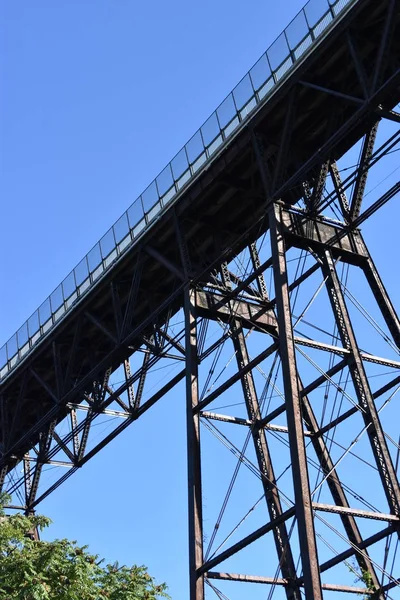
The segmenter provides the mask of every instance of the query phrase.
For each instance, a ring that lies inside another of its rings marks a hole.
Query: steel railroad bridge
[[[0,484],[13,496],[14,506],[29,513],[58,486],[180,382],[186,382],[189,524],[190,600],[205,599],[205,589],[221,598],[217,585],[275,587],[288,598],[317,599],[344,592],[380,598],[398,597],[400,570],[389,572],[382,548],[399,539],[400,489],[392,452],[376,405],[380,398],[389,398],[399,384],[400,359],[361,349],[338,270],[340,265],[359,271],[368,285],[394,348],[400,348],[400,322],[363,239],[359,226],[399,192],[398,182],[364,210],[363,198],[370,169],[396,148],[400,140],[400,115],[395,109],[400,100],[400,0],[311,0],[176,157],[3,348],[0,354]],[[204,550],[200,434],[201,419],[246,425],[254,447],[256,467],[268,517],[259,528],[208,559]],[[342,481],[326,437],[346,422],[351,429],[355,414],[365,429],[374,463],[375,486],[383,497],[378,510],[362,510]],[[336,341],[330,344],[298,334],[291,308],[291,294],[301,290],[317,274],[322,280],[330,318],[335,323]],[[355,402],[322,426],[315,400],[317,393],[343,372],[347,372]],[[268,534],[275,550],[265,560],[264,575],[220,572],[214,568]],[[200,396],[199,381],[202,366],[227,343],[233,348],[237,370],[205,396]],[[292,503],[285,507],[276,477],[268,435],[272,430],[287,436],[291,467]],[[256,369],[270,359],[280,361],[283,402],[266,414],[257,388]],[[346,546],[324,561],[317,530],[321,513],[337,517]],[[239,383],[247,418],[212,413],[213,401]],[[179,370],[144,400],[145,377],[165,358],[179,362]],[[91,425],[99,416],[120,415],[123,420],[97,444],[89,448]],[[299,356],[309,350],[333,359],[315,378],[304,377]],[[320,469],[330,502],[316,502],[310,482],[310,447]],[[393,377],[375,392],[368,374],[370,365],[392,369]],[[358,163],[343,179],[338,163],[356,143],[361,149]],[[285,256],[298,250],[308,257],[307,269],[293,277]],[[46,488],[40,478],[48,464],[63,467],[60,477]],[[256,355],[247,348],[254,329],[265,342]],[[209,343],[205,341],[206,325],[219,327],[221,336]],[[349,580],[334,569],[355,558]],[[248,259],[247,271],[235,271],[233,264],[242,252]],[[383,142],[377,132],[382,123],[393,128]],[[124,382],[114,387],[111,382],[116,370],[124,372]],[[179,331],[171,326],[177,314],[183,315],[184,325]]]

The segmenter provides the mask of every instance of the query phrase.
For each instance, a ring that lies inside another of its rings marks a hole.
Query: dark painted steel
[[[250,362],[244,333],[239,319],[233,319],[230,326],[238,370],[241,377],[241,383],[248,416],[251,423],[250,429],[253,441],[265,497],[271,521],[273,521],[282,515],[283,511],[270,453],[265,432],[262,428],[255,427],[262,417],[252,371],[243,372],[248,366]],[[296,569],[290,544],[290,540],[285,523],[283,522],[273,530],[276,549],[283,577],[289,581],[285,591],[288,599],[300,599],[301,595],[296,583]],[[225,263],[221,268],[223,281],[227,288],[231,287]],[[256,255],[256,249],[253,248],[254,264],[260,263]]]
[[[368,258],[363,264],[363,270],[382,315],[391,334],[398,348],[400,349],[400,321],[396,311],[392,303],[371,257],[367,251]]]
[[[362,200],[363,199],[369,171],[368,166],[373,153],[379,122],[377,121],[366,135],[363,145],[359,167],[358,175],[353,193],[350,211],[350,219],[353,220],[360,216]]]
[[[311,433],[311,441],[321,466],[323,474],[327,477],[327,484],[334,500],[337,506],[332,508],[332,512],[336,511],[340,514],[343,526],[351,544],[359,546],[363,539],[355,519],[355,515],[351,513],[350,505],[342,485],[329,451],[328,447],[325,442],[323,436],[316,435],[320,429],[310,402],[306,394],[302,393],[302,385],[299,379],[300,393],[302,397],[303,409],[303,417]],[[370,579],[377,590],[381,586],[373,565],[366,552],[365,555],[356,554],[356,558],[362,572],[369,573]],[[347,509],[347,512],[340,512],[341,508]],[[383,595],[379,595],[378,597],[384,600]],[[317,506],[313,503],[314,508]]]
[[[200,436],[200,415],[193,410],[199,406],[198,377],[198,367],[196,309],[195,303],[196,295],[194,288],[190,288],[185,293],[185,302],[186,360],[187,448],[188,474],[188,503],[189,539],[190,600],[204,600],[204,578],[198,571],[203,563],[203,532],[202,509],[201,474]]]
[[[303,587],[307,598],[322,598],[322,591],[366,593],[362,588],[320,582],[320,574],[354,555],[362,569],[369,572],[376,587],[380,584],[366,549],[398,532],[399,487],[373,400],[399,384],[398,376],[372,395],[362,362],[366,360],[398,369],[397,362],[365,354],[358,348],[334,266],[335,259],[361,267],[396,345],[400,345],[400,322],[357,227],[400,190],[396,185],[364,212],[360,212],[369,169],[398,143],[396,135],[377,151],[373,148],[378,118],[400,123],[400,115],[392,110],[399,98],[400,68],[399,59],[399,2],[390,0],[381,3],[365,0],[357,3],[341,22],[286,81],[282,78],[270,103],[258,109],[229,145],[192,182],[170,211],[162,212],[146,234],[74,309],[9,376],[1,388],[0,489],[9,468],[23,466],[24,475],[12,485],[13,492],[24,486],[24,509],[27,513],[186,377],[189,513],[190,600],[204,600],[204,577],[284,585],[287,597],[296,598]],[[204,564],[200,456],[200,416],[250,426],[271,520]],[[391,512],[390,516],[351,508],[324,439],[325,433],[362,410]],[[288,295],[322,267],[344,347],[325,344],[293,335]],[[271,531],[274,536],[283,577],[213,574],[208,571]],[[320,428],[308,396],[336,374],[349,368],[360,403]],[[283,513],[264,428],[282,432],[289,438],[296,506]],[[285,402],[262,418],[252,370],[279,350],[283,363]],[[200,402],[198,395],[198,365],[228,340],[233,341],[238,371]],[[313,510],[339,514],[350,547],[329,561],[319,565]],[[295,358],[295,344],[340,357],[339,362],[303,388]],[[249,419],[241,419],[200,411],[240,381]],[[313,447],[335,504],[312,504],[304,436]],[[177,358],[187,365],[147,400],[142,402],[146,376],[162,357]],[[287,280],[285,251],[292,246],[309,250],[317,262],[290,284]],[[253,272],[243,278],[232,272],[226,273],[234,284],[230,290],[213,276],[244,249],[248,249]],[[342,182],[335,160],[365,135],[359,170]],[[197,340],[198,318],[231,324],[229,333],[204,349],[201,332]],[[95,418],[117,413],[124,420],[89,451],[88,441]],[[273,337],[259,355],[250,360],[243,330],[254,328]],[[287,520],[297,517],[303,575],[295,580],[293,557],[298,548],[288,540]],[[273,256],[260,260],[256,243],[268,230],[267,212],[273,200],[284,202],[272,208],[270,219]],[[391,519],[389,528],[364,539],[356,518]],[[71,468],[46,490],[38,491],[44,464]],[[179,337],[168,331],[169,319],[184,306],[185,330]],[[336,200],[343,214],[343,224],[324,220],[319,213]],[[108,378],[122,364],[126,380],[113,392]],[[269,300],[264,273],[273,265],[276,298]],[[143,351],[142,367],[132,374],[128,356]],[[72,426],[67,435],[57,433],[56,426],[66,417]],[[293,207],[302,196],[308,204],[309,212]],[[288,428],[271,422],[286,412]],[[333,183],[333,192],[324,193],[328,170]],[[345,192],[355,184],[351,208]],[[376,596],[397,584],[393,577]],[[57,452],[63,452],[65,460],[58,460]],[[126,403],[120,396],[127,391]]]
[[[322,593],[311,497],[302,420],[301,398],[298,383],[298,378],[288,285],[284,239],[281,227],[281,221],[280,208],[274,204],[269,211],[269,221],[271,236],[271,246],[274,265],[274,277],[276,296],[276,307],[279,330],[279,350],[282,362],[282,369],[288,426],[293,479],[300,548],[303,570],[305,593],[307,599],[312,600],[322,599]]]
[[[338,331],[344,347],[351,351],[352,359],[349,368],[357,397],[368,435],[390,509],[395,515],[400,516],[400,489],[397,477],[387,445],[363,363],[351,323],[334,262],[330,250],[325,250],[323,256],[323,272],[327,280],[326,284]]]

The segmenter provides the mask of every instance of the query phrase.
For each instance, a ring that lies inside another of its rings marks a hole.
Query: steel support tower
[[[332,598],[343,592],[370,598],[399,598],[400,559],[397,552],[400,527],[399,444],[400,322],[360,229],[370,217],[378,223],[374,235],[386,243],[382,209],[400,190],[391,170],[400,142],[400,0],[312,0],[165,170],[72,273],[6,345],[0,368],[0,483],[12,496],[13,507],[28,513],[77,470],[173,389],[184,398],[186,415],[190,600],[233,597],[306,599]],[[100,419],[110,419],[110,428],[100,441],[91,442],[92,425]],[[204,487],[221,509],[205,519]],[[49,483],[45,476],[48,465],[62,472]],[[171,369],[164,381],[154,375],[161,364]]]

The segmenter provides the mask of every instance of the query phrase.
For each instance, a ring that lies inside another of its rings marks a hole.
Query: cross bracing
[[[400,322],[358,227],[396,196],[399,186],[393,177],[371,197],[367,181],[398,149],[399,3],[358,1],[350,4],[310,54],[278,84],[276,90],[180,196],[62,320],[8,374],[1,386],[2,477],[16,504],[28,512],[130,424],[175,388],[187,398],[188,468],[191,598],[230,597],[232,585],[246,592],[301,598],[329,597],[338,592],[396,598],[398,572],[397,547],[400,495],[397,475],[399,443],[395,409],[399,384]],[[201,488],[208,485],[221,495],[221,510],[210,519],[212,531],[205,532]],[[222,473],[218,485],[209,473],[218,465],[218,452],[230,452],[233,471]],[[245,552],[250,546],[259,549],[259,562]],[[247,489],[246,502],[236,496],[238,487]],[[203,445],[212,444],[212,462]],[[105,431],[98,435],[97,423],[103,423]],[[359,150],[355,164],[348,161]],[[374,488],[373,504],[367,490]]]

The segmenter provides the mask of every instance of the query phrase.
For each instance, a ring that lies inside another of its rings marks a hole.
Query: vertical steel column
[[[39,448],[39,452],[37,456],[36,463],[30,485],[30,489],[29,496],[27,500],[27,506],[30,510],[35,500],[39,485],[42,470],[47,460],[47,456],[50,449],[54,431],[57,423],[56,419],[48,426],[47,431],[40,433]]]
[[[326,278],[326,285],[339,333],[344,347],[350,351],[352,359],[349,365],[350,373],[365,424],[368,428],[367,432],[390,509],[393,514],[400,516],[400,490],[398,480],[386,442],[364,367],[340,284],[330,250],[326,248],[321,256],[323,258],[322,267],[323,273]]]
[[[77,414],[75,409],[71,409],[70,414],[70,421],[72,438],[75,461],[77,460],[79,452],[80,444],[79,436],[77,432],[78,425],[78,421]]]
[[[270,454],[264,430],[257,429],[254,425],[261,417],[252,371],[241,376],[241,382],[249,419],[254,422],[251,431],[258,464],[262,477],[262,483],[269,513],[271,520],[275,520],[283,513]],[[296,571],[286,526],[284,521],[273,530],[282,576],[290,582],[285,588],[287,597],[291,599],[300,599],[301,595],[296,583]],[[236,354],[236,358],[239,372],[249,364],[249,360],[245,338],[240,322],[235,319],[231,329],[233,333],[232,339]]]
[[[301,400],[298,383],[298,379],[288,286],[284,239],[281,229],[279,207],[273,203],[269,215],[269,221],[271,236],[271,246],[273,262],[277,317],[279,330],[279,343],[284,387],[292,470],[295,498],[295,505],[299,536],[299,540],[303,571],[305,595],[308,600],[322,600],[322,593],[310,489],[302,419]]]
[[[9,430],[8,421],[8,412],[6,406],[6,401],[5,397],[1,395],[0,398],[0,439],[1,437],[0,450],[1,454],[5,454],[8,448],[8,434]],[[0,492],[2,484],[1,475],[0,476]]]
[[[1,470],[0,471],[0,493],[2,492],[5,480],[7,474],[8,468],[7,466],[3,466]]]
[[[32,491],[32,481],[30,468],[30,457],[29,452],[24,455],[23,460],[24,479],[25,493],[25,509],[24,513],[26,517],[33,516],[34,512],[31,507],[30,500],[31,495]],[[29,537],[33,540],[39,540],[39,532],[37,528],[35,528],[28,532]]]
[[[270,518],[272,522],[283,514],[279,493],[276,483],[275,475],[267,441],[265,430],[255,426],[261,419],[261,412],[252,371],[244,372],[250,363],[245,336],[240,319],[233,318],[230,327],[237,365],[239,373],[248,416],[252,424],[250,428],[256,455],[265,497]],[[285,521],[273,529],[274,538],[282,576],[290,582],[285,588],[287,599],[301,599],[300,589],[296,584],[296,570]],[[232,288],[226,263],[221,266],[221,273],[224,285],[231,291]],[[258,254],[254,244],[250,248],[253,267],[257,269],[260,265]],[[258,279],[259,290],[263,293],[263,298],[267,300],[267,291],[262,273]]]
[[[365,251],[368,256],[367,260],[362,264],[362,268],[383,317],[396,345],[400,350],[400,320],[387,292],[382,281],[373,261],[369,253],[366,245],[361,235],[360,235]]]
[[[320,463],[322,470],[327,477],[327,483],[333,498],[336,505],[350,508],[345,492],[335,469],[334,464],[327,446],[322,435],[318,435],[319,429],[319,425],[307,395],[304,392],[304,388],[300,376],[298,382],[300,394],[302,399],[303,417],[308,429],[315,435],[311,435],[311,443]],[[359,546],[362,541],[362,537],[357,525],[356,518],[352,515],[342,513],[340,516],[345,530],[351,543],[355,545]],[[371,576],[373,585],[378,589],[380,584],[372,562],[369,558],[366,549],[363,554],[356,553],[356,558],[362,571],[367,571]],[[251,257],[254,269],[258,268],[260,264],[256,247],[254,243],[250,247]],[[259,284],[259,291],[264,290],[261,297],[265,300],[269,300],[263,275],[260,275],[262,285]],[[336,165],[333,161],[330,167],[335,177],[337,169]],[[339,189],[340,186],[340,178],[337,171],[338,178],[337,183]],[[344,206],[347,201],[344,193]],[[236,355],[239,356],[239,352],[236,348]],[[244,344],[245,344],[245,338],[242,332]],[[378,596],[383,600],[383,595]],[[256,396],[257,406],[258,408],[258,400]]]
[[[327,484],[336,505],[339,506],[350,508],[345,492],[341,483],[334,464],[327,446],[322,435],[318,435],[319,430],[319,426],[310,402],[307,396],[303,391],[304,389],[301,381],[299,378],[299,387],[302,398],[303,412],[304,420],[308,428],[313,435],[311,437],[311,443],[320,463],[323,472],[327,478]],[[341,513],[340,516],[342,523],[351,544],[359,547],[362,542],[362,537],[355,518],[353,515]],[[361,570],[370,573],[372,584],[377,589],[381,586],[373,565],[369,558],[366,549],[363,554],[356,553],[356,558]],[[381,593],[377,598],[384,600]]]
[[[25,514],[28,515],[30,507],[29,504],[29,499],[31,491],[31,487],[32,483],[31,484],[30,458],[29,451],[24,455],[23,460],[24,481],[25,503]]]
[[[300,376],[298,382],[300,394],[302,399],[303,417],[308,429],[315,435],[311,435],[311,443],[320,463],[322,470],[327,477],[327,483],[335,503],[339,506],[350,508],[345,492],[335,469],[334,464],[327,446],[322,435],[318,435],[319,429],[319,425],[307,395],[304,392],[304,388]],[[362,537],[357,525],[356,518],[352,515],[342,513],[340,516],[345,530],[351,543],[358,546],[362,541]],[[378,589],[380,584],[373,565],[369,559],[366,549],[363,554],[356,553],[356,558],[361,569],[368,572],[371,576],[373,585]],[[255,270],[260,266],[260,262],[255,244],[251,244],[250,250],[253,267]],[[264,300],[269,300],[263,275],[260,274],[259,290]],[[330,168],[335,176],[337,170],[336,163],[332,162]],[[246,350],[245,337],[242,331],[243,342]],[[237,358],[240,354],[238,349],[235,346]],[[337,186],[340,187],[340,179],[338,175]],[[344,193],[344,198],[343,207],[347,201]],[[259,412],[257,396],[256,398],[258,412]],[[288,578],[282,571],[283,576]],[[383,596],[378,596],[383,600]],[[271,464],[271,472],[273,472]]]
[[[200,413],[194,414],[193,410],[199,403],[198,388],[198,359],[197,346],[196,299],[195,288],[189,288],[185,293],[184,303],[185,319],[186,365],[186,403],[187,425],[187,450],[188,472],[188,508],[189,530],[189,557],[190,579],[190,600],[204,600],[204,579],[203,575],[198,576],[197,571],[203,564],[203,532],[202,509],[201,474],[200,433]]]
[[[364,254],[369,258],[362,262],[361,267],[365,275],[383,317],[396,345],[400,350],[400,320],[377,270],[361,233],[358,234],[359,244],[363,246]],[[343,190],[343,186],[340,175],[335,162],[332,162],[330,166],[331,174],[336,193],[340,203],[344,217],[348,221],[350,209],[346,194]]]

